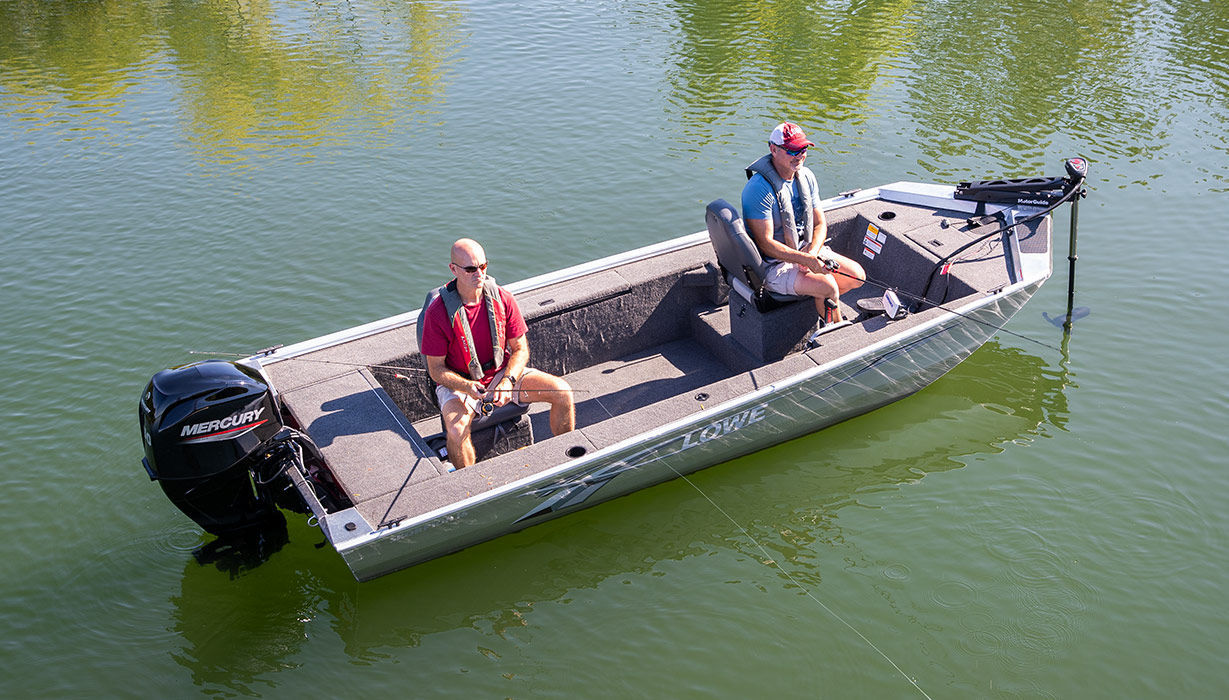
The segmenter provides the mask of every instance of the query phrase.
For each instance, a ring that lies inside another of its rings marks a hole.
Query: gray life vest
[[[485,366],[479,361],[476,346],[464,310],[464,304],[456,290],[456,279],[440,288],[440,297],[455,335],[459,334],[464,337],[467,360],[467,367],[470,377],[475,381],[481,381],[487,368],[503,366],[506,328],[506,312],[495,279],[486,276],[483,288],[483,301],[485,305],[490,326],[493,349],[493,361]]]
[[[787,187],[789,183],[781,177],[772,163],[771,153],[760,158],[747,167],[745,171],[748,179],[758,173],[766,179],[775,193],[781,219],[781,231],[785,238],[774,231],[774,238],[783,243],[797,250],[802,250],[810,243],[814,226],[814,216],[813,211],[817,204],[813,199],[812,192],[818,192],[817,181],[813,173],[804,166],[799,168],[795,176],[791,189],[799,195],[804,210],[803,235],[799,238],[791,194]]]

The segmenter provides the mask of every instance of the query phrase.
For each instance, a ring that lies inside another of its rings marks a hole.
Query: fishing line
[[[1059,348],[1047,343],[1013,331],[1007,330],[1004,326],[1000,326],[988,321],[985,321],[952,309],[942,304],[937,304],[929,301],[924,298],[899,289],[894,288],[869,276],[864,280],[856,276],[837,270],[830,270],[830,274],[839,274],[857,280],[867,282],[885,291],[891,290],[898,294],[909,298],[920,303],[930,305],[957,316],[994,329],[999,332],[1005,333],[1042,346],[1051,350],[1059,350]]]
[[[1083,185],[1086,179],[1086,170],[1082,173],[1077,173],[1068,164],[1068,171],[1071,177],[1068,181],[1067,191],[1056,201],[1040,211],[981,235],[959,247],[936,262],[929,275],[921,297],[899,289],[895,289],[867,275],[865,281],[885,291],[891,290],[923,305],[929,305],[955,315],[992,328],[1000,332],[1061,352],[1059,348],[1049,344],[954,310],[940,303],[929,302],[926,298],[934,279],[935,271],[940,270],[946,263],[950,270],[953,258],[968,249],[1006,231],[1032,222],[1050,214],[1063,204],[1083,195],[1085,191]],[[854,280],[860,279],[837,268],[828,269],[831,274],[840,274]]]
[[[993,236],[1004,232],[1021,225],[1027,224],[1051,213],[1074,196],[1083,194],[1082,177],[1070,185],[1070,189],[1051,205],[1040,211],[1009,224],[1004,225],[988,233],[982,235],[963,245],[936,262],[929,276],[923,296],[927,293],[934,276],[934,271],[963,251]]]
[[[299,357],[280,358],[284,361],[311,362],[361,368],[399,370],[429,374],[428,370],[422,368],[386,365],[367,364]],[[229,352],[218,352],[189,350],[188,354],[201,355],[228,356],[245,358],[257,355],[265,355],[281,346],[276,347],[260,351],[254,354],[248,354]],[[543,388],[539,389],[520,389],[524,392],[548,392],[591,393],[591,390],[574,388],[562,389]],[[409,378],[394,371],[393,377],[409,382],[413,380]]]
[[[933,699],[889,657],[867,637],[851,624],[814,595],[785,569],[781,565],[754,536],[723,509],[691,480],[668,463],[663,461],[674,473],[694,489],[720,513],[725,517],[760,550],[766,559],[770,562],[808,597],[834,618],[852,631],[863,641],[882,657],[924,697],[928,700]]]

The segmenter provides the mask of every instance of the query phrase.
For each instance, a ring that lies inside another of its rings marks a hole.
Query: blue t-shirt
[[[761,175],[756,173],[749,179],[742,192],[741,202],[744,219],[772,220],[773,238],[785,244],[787,240],[781,229],[781,218],[776,196],[770,183]],[[801,198],[793,187],[801,178],[795,177],[795,179],[785,184],[790,193],[794,211],[794,220],[801,236],[806,219],[806,213],[803,208]],[[817,204],[820,200],[817,185],[812,193],[812,201]]]

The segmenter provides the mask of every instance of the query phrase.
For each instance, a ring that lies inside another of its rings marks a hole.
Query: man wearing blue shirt
[[[747,167],[748,181],[742,193],[742,209],[745,226],[769,266],[764,286],[775,293],[813,297],[820,316],[828,322],[838,322],[842,319],[838,301],[840,293],[859,287],[865,278],[865,272],[856,261],[836,253],[826,246],[827,229],[816,177],[804,164],[808,147],[813,146],[798,125],[786,121],[775,128],[769,138],[769,153]],[[837,306],[826,305],[829,300]]]

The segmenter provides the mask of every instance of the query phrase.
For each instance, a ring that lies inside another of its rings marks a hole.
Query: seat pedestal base
[[[739,295],[731,294],[729,304],[731,334],[735,340],[758,360],[764,363],[778,361],[793,351],[802,349],[815,329],[819,319],[818,313],[812,300],[808,299],[792,302],[766,312],[759,311],[753,302],[748,301]]]

